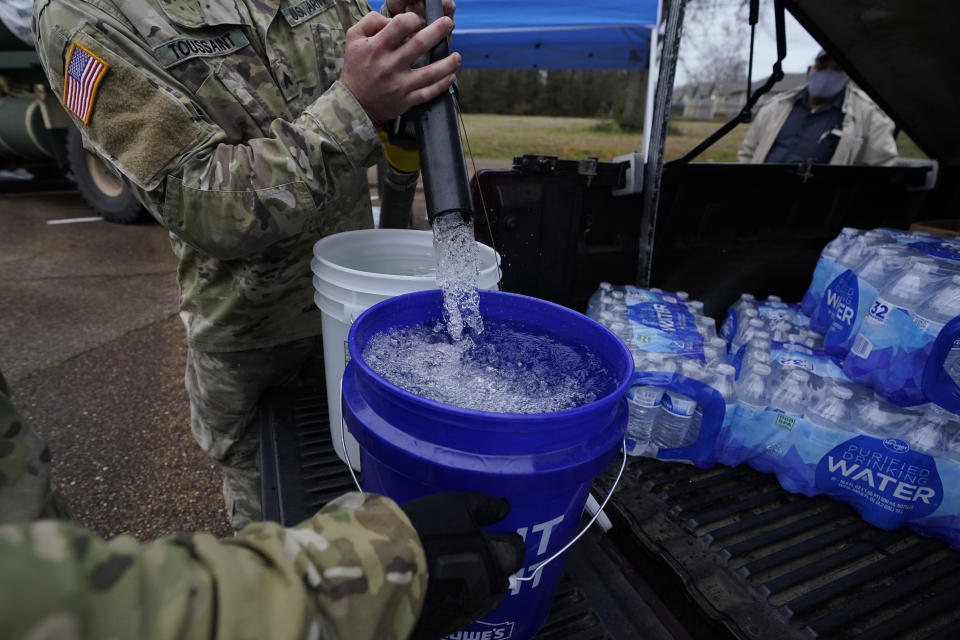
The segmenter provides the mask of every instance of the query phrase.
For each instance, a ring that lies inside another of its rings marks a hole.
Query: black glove
[[[425,551],[429,575],[426,597],[421,615],[410,640],[436,640],[464,628],[479,618],[495,609],[501,602],[508,586],[508,578],[522,567],[525,551],[523,539],[517,534],[486,534],[481,527],[503,520],[511,510],[508,501],[478,493],[440,493],[411,501],[401,506],[417,532]]]

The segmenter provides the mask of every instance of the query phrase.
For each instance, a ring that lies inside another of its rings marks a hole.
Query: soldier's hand
[[[391,15],[395,16],[405,12],[412,12],[422,17],[425,17],[424,0],[386,0],[386,5]],[[443,11],[445,16],[453,18],[457,4],[452,0],[442,0]]]
[[[509,576],[518,571],[523,563],[526,548],[519,534],[491,534],[483,531],[482,527],[501,521],[509,514],[510,506],[507,500],[476,493],[440,493],[414,500],[401,505],[417,533],[425,552],[428,570],[428,586],[422,612],[410,640],[435,640],[462,629],[497,607],[505,596]]]
[[[454,22],[448,17],[444,17],[425,27],[423,19],[413,13],[402,13],[389,20],[380,14],[371,12],[347,31],[344,59],[340,80],[352,93],[373,121],[378,122],[389,120],[404,113],[411,107],[428,101],[445,91],[453,84],[461,59],[459,53],[453,53],[443,59],[417,69],[410,68],[414,61],[451,34]]]

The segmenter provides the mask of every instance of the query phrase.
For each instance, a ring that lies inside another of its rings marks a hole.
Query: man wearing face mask
[[[738,152],[738,161],[745,163],[803,163],[808,161],[838,165],[856,164],[882,166],[895,164],[898,150],[894,139],[894,124],[864,92],[850,83],[846,74],[829,54],[821,50],[812,67],[808,68],[808,86],[786,92],[772,100],[759,110]]]

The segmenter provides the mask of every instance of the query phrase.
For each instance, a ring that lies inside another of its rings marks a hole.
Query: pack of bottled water
[[[591,300],[587,313],[621,336],[634,355],[637,373],[629,393],[628,447],[633,455],[685,460],[704,467],[717,461],[730,466],[746,464],[762,472],[774,474],[786,490],[807,495],[826,495],[853,506],[867,522],[888,530],[906,524],[924,534],[941,537],[960,550],[960,416],[932,403],[910,408],[896,406],[875,391],[848,378],[839,360],[826,350],[823,336],[807,326],[800,305],[787,304],[774,296],[761,302],[746,293],[732,306],[724,321],[723,337],[712,336],[712,320],[702,320],[702,307],[683,294],[603,284]]]
[[[801,310],[810,316],[809,326],[824,336],[824,349],[842,365],[844,373],[852,380],[872,387],[888,400],[900,406],[916,406],[932,401],[953,412],[960,410],[960,241],[924,234],[882,229],[863,232],[846,227],[824,250],[818,263],[810,286],[801,304]]]
[[[809,496],[823,494],[852,505],[866,521],[888,530],[906,524],[925,534],[941,537],[960,550],[960,417],[932,403],[908,409],[891,404],[873,390],[849,380],[825,350],[799,341],[801,333],[784,343],[770,339],[765,331],[759,331],[733,356],[738,370],[735,385],[736,404],[732,420],[722,428],[717,440],[717,460],[726,465],[746,464],[759,471],[776,475],[784,489]]]
[[[627,397],[630,410],[627,432],[628,454],[691,462],[704,468],[715,463],[715,441],[724,424],[731,419],[735,405],[734,370],[728,362],[726,341],[718,336],[714,319],[703,314],[703,302],[690,299],[685,292],[669,292],[603,283],[588,304],[587,315],[603,324],[621,338],[633,354],[636,373]]]
[[[730,344],[739,333],[745,331],[750,320],[757,318],[764,323],[766,329],[792,330],[796,332],[806,332],[809,326],[809,318],[801,312],[800,304],[784,303],[780,297],[771,295],[765,301],[758,301],[752,294],[743,293],[738,302],[729,309],[719,332],[720,336]]]

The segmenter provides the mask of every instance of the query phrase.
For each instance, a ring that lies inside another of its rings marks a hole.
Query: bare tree
[[[748,52],[747,27],[748,0],[687,0],[680,50],[679,65],[687,83],[728,83],[746,81]]]

